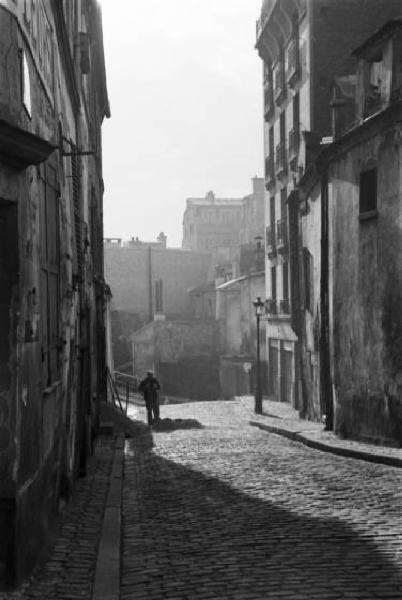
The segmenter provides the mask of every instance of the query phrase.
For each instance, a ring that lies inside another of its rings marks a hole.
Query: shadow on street
[[[123,529],[124,533],[123,554],[122,598],[129,598],[133,590],[143,593],[156,593],[148,597],[192,598],[192,592],[207,590],[212,598],[343,598],[346,592],[351,599],[402,598],[402,579],[400,569],[369,540],[338,519],[313,517],[287,511],[267,500],[249,496],[216,479],[157,456],[151,450],[151,434],[145,434],[127,441],[126,455]]]

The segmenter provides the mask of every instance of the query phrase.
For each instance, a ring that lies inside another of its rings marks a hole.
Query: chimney
[[[163,233],[165,232],[161,232],[157,238],[157,240],[161,245],[162,247],[166,248],[167,246],[167,236]]]

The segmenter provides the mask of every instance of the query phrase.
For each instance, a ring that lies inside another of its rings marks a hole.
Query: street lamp
[[[255,414],[262,414],[262,397],[261,380],[260,357],[260,320],[264,312],[264,308],[265,304],[261,299],[261,297],[257,297],[257,298],[253,303],[255,309],[255,313],[257,326],[257,351],[256,374],[255,399]]]

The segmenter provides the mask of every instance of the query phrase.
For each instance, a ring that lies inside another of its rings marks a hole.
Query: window
[[[155,283],[155,312],[158,313],[163,313],[163,281],[161,280],[156,280]]]
[[[288,262],[284,262],[282,266],[283,284],[283,299],[286,301],[290,300],[289,299],[289,291],[288,270]]]
[[[277,267],[273,266],[271,268],[271,297],[274,302],[276,302],[277,295],[276,286],[276,268]]]
[[[275,227],[275,196],[271,196],[270,199],[270,225],[271,227]]]
[[[59,215],[59,195],[56,177],[56,171],[50,164],[43,168],[43,176],[40,181],[40,253],[41,259],[40,288],[41,326],[41,345],[43,376],[46,386],[50,385],[59,378],[59,242],[60,238]]]
[[[280,142],[281,144],[285,144],[286,140],[286,115],[284,110],[280,115]]]
[[[270,156],[274,156],[275,152],[274,143],[274,129],[272,125],[269,130],[269,154]]]
[[[280,195],[281,203],[281,219],[287,221],[287,189],[286,187],[281,189]]]
[[[300,123],[300,100],[299,93],[297,93],[293,98],[293,128],[295,131],[299,131]]]
[[[313,257],[307,248],[303,248],[303,260],[304,288],[304,308],[312,313],[314,312],[314,298],[313,287],[314,283],[313,278],[314,274]]]
[[[360,217],[367,218],[377,216],[377,168],[372,168],[361,173],[360,176],[359,201],[359,209]]]

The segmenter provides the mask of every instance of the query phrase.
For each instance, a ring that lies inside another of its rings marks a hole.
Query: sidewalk
[[[402,448],[392,448],[346,439],[342,439],[330,431],[326,431],[321,423],[300,419],[296,410],[286,403],[277,402],[266,399],[263,400],[263,415],[254,414],[254,396],[242,396],[236,398],[243,410],[245,417],[250,425],[288,438],[319,450],[343,456],[396,467],[402,467]]]

